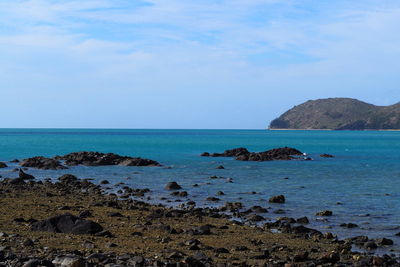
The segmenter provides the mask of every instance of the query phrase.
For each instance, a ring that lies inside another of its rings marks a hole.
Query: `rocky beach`
[[[68,266],[72,267],[97,266],[115,267],[120,266],[286,266],[399,266],[396,255],[376,254],[376,248],[389,248],[394,242],[387,238],[372,239],[365,236],[358,236],[341,240],[333,233],[323,232],[307,227],[311,219],[305,216],[294,218],[283,215],[273,222],[265,222],[265,214],[273,211],[267,205],[285,203],[285,195],[270,196],[263,206],[246,207],[242,202],[221,202],[219,197],[225,194],[221,191],[207,200],[215,204],[208,207],[197,207],[195,202],[178,182],[171,181],[164,186],[164,190],[170,193],[170,199],[181,199],[179,206],[172,207],[147,201],[157,197],[149,188],[136,188],[120,183],[113,185],[105,179],[96,184],[90,179],[82,179],[70,174],[38,180],[28,172],[34,168],[64,170],[70,166],[82,164],[94,168],[100,165],[141,164],[145,166],[162,166],[158,162],[146,159],[126,157],[110,153],[80,152],[52,158],[38,157],[12,161],[23,167],[16,178],[1,178],[0,187],[0,266]],[[242,148],[202,156],[223,157],[239,157],[238,160],[298,160],[303,153],[293,148],[275,149],[257,154]],[[321,210],[316,216],[328,218],[333,215],[331,210]],[[351,228],[358,226],[351,223],[343,223],[342,227]],[[334,156],[327,154],[321,154],[325,158]],[[310,160],[301,156],[300,160]],[[279,213],[279,209],[275,209],[273,213]]]

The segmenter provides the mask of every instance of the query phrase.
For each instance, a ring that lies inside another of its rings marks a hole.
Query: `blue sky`
[[[1,0],[0,5],[0,94],[2,117],[0,127],[148,128],[236,128],[263,129],[276,116],[295,105],[310,99],[330,97],[351,97],[379,105],[393,104],[400,101],[400,1],[394,0],[131,0]]]

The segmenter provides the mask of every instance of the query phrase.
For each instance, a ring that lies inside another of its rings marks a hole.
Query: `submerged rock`
[[[43,231],[57,233],[80,234],[95,234],[103,231],[103,227],[97,223],[92,221],[80,218],[68,213],[56,216],[32,224],[31,230],[36,231]]]
[[[318,212],[317,211],[316,216],[332,216],[333,214],[333,212],[329,210],[326,210]]]
[[[358,226],[357,224],[351,223],[344,223],[340,224],[340,227],[347,228],[357,228]]]
[[[334,158],[334,156],[330,154],[321,154],[320,157],[327,158]]]

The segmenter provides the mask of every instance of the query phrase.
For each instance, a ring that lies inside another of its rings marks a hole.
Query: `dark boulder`
[[[332,216],[333,214],[333,212],[329,210],[326,210],[318,212],[317,211],[316,216]]]
[[[262,216],[255,214],[253,214],[247,217],[248,222],[249,221],[254,222],[259,222],[264,220],[266,219]]]
[[[220,199],[215,197],[207,197],[206,199],[207,201],[216,202],[220,201]]]
[[[40,156],[37,157],[29,158],[23,160],[20,164],[23,167],[29,167],[47,170],[53,170],[66,169],[66,167],[62,165],[61,164],[58,160],[50,158],[47,158]]]
[[[382,238],[375,240],[378,245],[383,246],[390,246],[394,244],[393,240],[385,238]]]
[[[210,225],[202,225],[204,226],[196,227],[188,231],[188,233],[195,235],[210,235],[211,233],[211,229]]]
[[[309,219],[306,217],[300,217],[302,218],[298,218],[296,221],[297,223],[302,224],[308,224],[309,223]]]
[[[364,248],[369,250],[373,250],[378,248],[378,245],[373,241],[369,241],[364,244]]]
[[[334,156],[329,154],[321,154],[320,157],[327,158],[334,158]]]
[[[79,180],[78,179],[76,176],[69,174],[65,174],[58,178],[59,181],[66,184],[73,183]]]
[[[210,155],[210,153],[209,152],[205,152],[200,155],[203,157],[209,157]]]
[[[269,202],[272,203],[285,203],[285,199],[284,195],[277,195],[279,196],[274,196],[269,199]]]
[[[178,183],[173,181],[173,182],[166,183],[168,184],[165,187],[166,190],[177,190],[182,189],[182,188]]]
[[[4,162],[0,162],[0,168],[4,168],[8,167]]]
[[[33,223],[31,229],[34,231],[43,231],[56,233],[79,234],[95,234],[103,231],[103,227],[97,223],[92,221],[83,219],[67,213],[67,214],[60,215],[49,218],[39,222]]]

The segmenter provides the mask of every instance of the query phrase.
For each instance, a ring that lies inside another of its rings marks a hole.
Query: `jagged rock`
[[[31,180],[35,179],[35,177],[31,175],[26,173],[21,169],[19,169],[19,178],[23,180]]]
[[[296,149],[287,147],[283,147],[281,148],[277,148],[262,152],[250,152],[245,148],[237,148],[229,150],[224,151],[224,153],[214,153],[210,155],[213,157],[235,157],[236,160],[247,161],[261,161],[284,160],[288,160],[295,159],[294,155],[295,156],[302,156],[303,154],[302,152]],[[300,159],[299,157],[296,158]]]
[[[214,153],[210,155],[213,157],[236,157],[247,154],[250,152],[245,148],[234,148],[236,149],[225,150],[224,153]]]
[[[119,163],[118,165],[123,166],[161,166],[159,163],[153,160],[140,158],[129,158]]]
[[[23,167],[30,167],[47,170],[53,170],[66,169],[66,167],[62,165],[61,164],[58,160],[50,158],[47,158],[40,156],[36,157],[34,157],[25,159],[19,164]]]
[[[69,166],[83,165],[88,166],[105,166],[110,165],[133,166],[162,166],[158,162],[151,160],[139,158],[135,158],[126,156],[122,156],[112,153],[88,152],[85,151],[81,152],[75,152],[62,156],[58,156],[54,159],[61,160],[65,160],[65,164]]]

